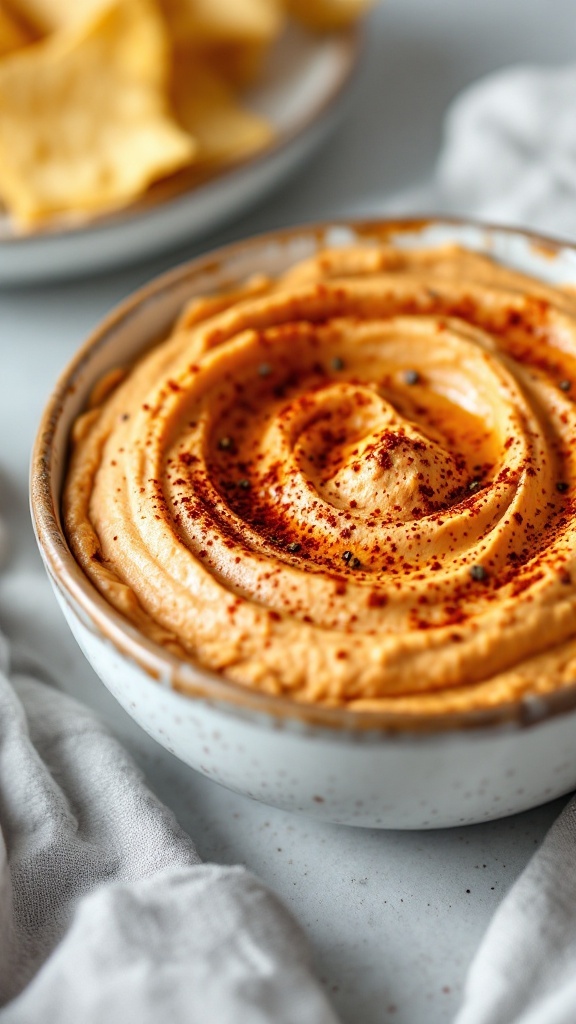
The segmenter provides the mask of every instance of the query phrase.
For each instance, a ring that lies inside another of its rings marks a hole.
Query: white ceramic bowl
[[[352,713],[344,710],[313,707],[251,691],[188,662],[179,661],[139,633],[99,595],[71,555],[61,526],[60,499],[71,427],[95,383],[111,368],[132,361],[147,345],[167,331],[184,302],[192,296],[230,286],[257,270],[275,274],[326,245],[345,245],[385,234],[404,246],[456,241],[554,283],[576,282],[576,248],[514,231],[455,221],[431,220],[296,228],[236,244],[177,268],[139,291],[108,317],[65,370],[45,412],[33,454],[31,493],[33,517],[39,546],[57,597],[73,633],[96,672],[125,709],[156,740],[189,765],[226,786],[262,801],[337,823],[404,829],[442,827],[483,821],[525,810],[576,787],[576,685],[544,699],[530,698],[486,711],[436,717]],[[175,687],[180,679],[194,696],[183,695]]]

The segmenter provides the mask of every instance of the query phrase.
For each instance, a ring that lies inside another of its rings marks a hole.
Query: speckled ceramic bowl
[[[110,607],[85,576],[69,550],[61,525],[60,502],[70,430],[96,382],[112,367],[129,362],[169,328],[184,302],[193,296],[230,286],[257,270],[275,274],[326,245],[343,245],[385,235],[405,246],[456,241],[551,282],[576,284],[576,248],[518,232],[455,221],[427,221],[301,227],[237,244],[189,263],[162,277],[131,297],[104,322],[63,373],[44,415],[34,450],[32,469],[32,511],[39,546],[59,603],[76,639],[100,678],[132,717],[161,744],[191,766],[224,785],[268,803],[338,823],[405,829],[441,827],[484,821],[524,810],[569,791],[576,786],[576,685],[544,700],[531,698],[490,710],[438,717],[365,714],[308,706],[250,691],[196,665],[176,659],[142,635]],[[183,683],[191,696],[178,691]]]

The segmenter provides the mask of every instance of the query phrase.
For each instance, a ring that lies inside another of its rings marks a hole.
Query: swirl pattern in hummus
[[[326,251],[275,280],[255,279],[238,292],[192,301],[168,339],[103,388],[77,425],[64,502],[67,533],[76,557],[104,596],[147,635],[174,652],[251,687],[297,699],[364,710],[445,711],[484,707],[561,687],[576,679],[576,591],[574,486],[576,478],[576,300],[481,256],[453,247],[412,252],[377,246]]]

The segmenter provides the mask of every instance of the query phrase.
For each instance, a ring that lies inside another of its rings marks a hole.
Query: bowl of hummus
[[[40,551],[71,630],[101,679],[142,727],[183,761],[223,784],[266,802],[340,823],[397,828],[428,828],[477,822],[515,813],[571,790],[576,779],[576,248],[519,231],[455,220],[431,219],[330,224],[292,229],[238,243],[178,268],[135,294],[107,319],[64,371],[43,417],[32,460],[32,510]]]

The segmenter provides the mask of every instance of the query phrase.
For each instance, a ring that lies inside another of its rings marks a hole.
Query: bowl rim
[[[567,249],[576,254],[576,243],[523,228],[489,223],[466,217],[424,214],[410,217],[340,218],[329,221],[307,223],[262,233],[210,250],[157,276],[116,305],[93,330],[61,372],[43,412],[33,446],[30,471],[30,505],[35,536],[49,576],[68,606],[81,608],[83,622],[159,684],[166,685],[185,702],[200,699],[228,713],[261,722],[264,716],[278,727],[297,724],[345,734],[357,739],[370,736],[418,736],[529,727],[558,715],[576,711],[576,682],[546,695],[530,695],[489,708],[431,714],[388,711],[352,711],[346,708],[303,703],[287,696],[274,696],[235,682],[190,660],[180,659],[138,631],[122,614],[110,605],[84,573],[71,552],[59,519],[59,508],[52,495],[52,477],[55,470],[54,442],[60,418],[65,412],[67,400],[74,393],[78,379],[96,352],[110,344],[117,330],[142,308],[172,290],[242,253],[276,243],[285,244],[301,235],[323,237],[336,229],[348,229],[357,236],[383,239],[436,226],[474,229],[523,238],[552,258]]]

